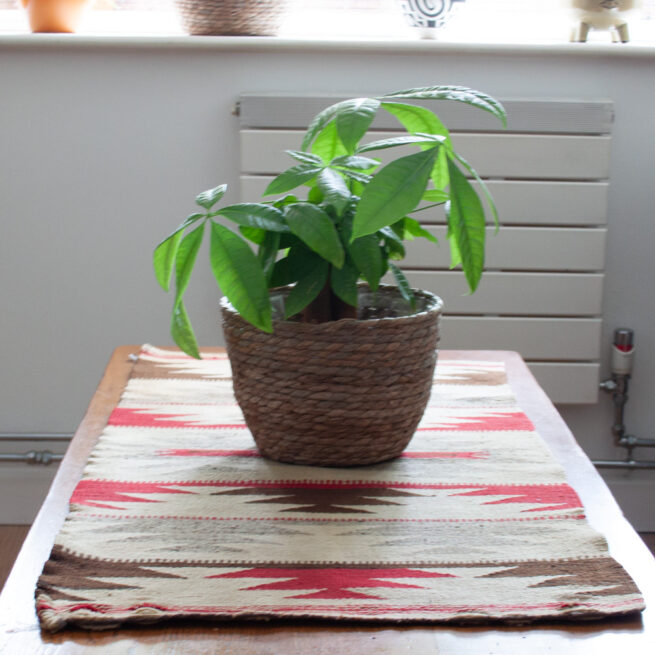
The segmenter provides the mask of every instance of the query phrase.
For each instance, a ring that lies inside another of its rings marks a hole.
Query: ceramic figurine
[[[571,35],[571,41],[578,42],[586,42],[590,29],[609,30],[613,41],[629,42],[628,21],[629,12],[641,7],[642,0],[567,0],[576,22]]]
[[[437,31],[447,20],[453,9],[454,5],[464,2],[466,0],[400,0],[400,5],[409,25],[419,30],[421,38],[432,39],[436,38]]]

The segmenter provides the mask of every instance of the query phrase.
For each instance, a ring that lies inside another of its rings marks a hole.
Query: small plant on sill
[[[210,232],[210,263],[217,284],[243,318],[264,332],[273,332],[273,315],[268,289],[293,284],[286,300],[284,318],[314,323],[357,317],[358,280],[363,279],[374,292],[387,272],[392,274],[404,299],[413,306],[413,293],[403,271],[393,262],[405,258],[403,241],[416,238],[437,239],[410,215],[444,203],[447,222],[452,268],[461,265],[471,293],[475,291],[483,272],[485,245],[485,212],[480,198],[462,170],[478,181],[497,227],[497,212],[490,194],[473,167],[454,150],[449,131],[431,109],[404,100],[450,100],[465,103],[490,113],[506,124],[506,113],[499,102],[484,93],[459,86],[432,86],[396,92],[375,98],[350,99],[330,106],[313,118],[299,151],[286,151],[297,163],[270,182],[264,196],[282,196],[269,202],[241,203],[215,208],[227,189],[225,184],[197,195],[196,202],[202,211],[192,214],[154,250],[154,269],[160,285],[168,291],[174,270],[176,290],[170,331],[178,346],[188,354],[199,358],[198,345],[182,300],[207,226]],[[361,143],[379,110],[391,113],[405,129],[407,135]],[[409,145],[418,147],[416,153],[400,156],[383,166],[370,153]],[[228,219],[238,226],[239,235],[216,220]],[[308,187],[304,199],[296,195],[298,187]]]

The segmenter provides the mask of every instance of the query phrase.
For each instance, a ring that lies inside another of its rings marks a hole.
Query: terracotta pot
[[[27,11],[29,22],[32,32],[61,33],[74,33],[85,10],[92,0],[22,0],[22,4]]]

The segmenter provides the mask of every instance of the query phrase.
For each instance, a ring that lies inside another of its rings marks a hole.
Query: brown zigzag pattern
[[[87,600],[86,596],[70,594],[61,590],[62,588],[79,590],[96,589],[136,589],[140,586],[133,586],[100,580],[100,578],[174,578],[181,577],[169,573],[157,572],[148,566],[144,566],[128,560],[120,561],[115,561],[81,555],[70,551],[56,544],[38,582],[37,592],[42,591],[49,595],[52,599]]]
[[[254,487],[212,493],[213,495],[256,496],[268,496],[270,498],[247,501],[256,504],[292,504],[298,507],[282,509],[281,512],[315,513],[360,513],[371,514],[372,512],[361,507],[379,505],[388,506],[401,504],[387,499],[392,498],[410,497],[420,495],[391,488],[286,488],[282,489]]]
[[[611,558],[591,559],[560,561],[534,561],[515,563],[511,568],[489,574],[481,577],[495,578],[504,577],[539,577],[548,576],[549,579],[529,586],[535,588],[561,586],[583,586],[604,587],[604,589],[580,592],[575,596],[581,599],[593,596],[607,596],[638,593],[638,589],[619,564]]]

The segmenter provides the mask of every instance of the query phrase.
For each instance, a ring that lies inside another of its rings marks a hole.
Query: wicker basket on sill
[[[290,0],[174,0],[180,14],[184,28],[190,35],[261,36],[271,36],[276,34]]]

